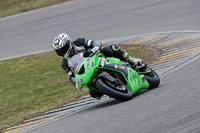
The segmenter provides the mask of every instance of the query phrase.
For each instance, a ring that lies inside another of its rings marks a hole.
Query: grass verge
[[[49,52],[51,53],[46,53],[17,58],[3,61],[0,62],[0,129],[1,129],[22,123],[23,120],[36,116],[40,115],[44,112],[53,109],[62,105],[67,102],[75,100],[78,97],[87,93],[87,91],[85,90],[81,92],[76,89],[69,81],[67,74],[62,70],[60,66],[61,58],[57,57],[57,55],[53,52]]]
[[[23,123],[23,120],[38,116],[43,114],[44,112],[60,107],[65,104],[79,99],[83,96],[88,95],[87,88],[82,91],[77,90],[70,82],[66,73],[61,69],[60,64],[62,59],[52,52],[45,53],[27,56],[8,60],[0,61],[0,131],[5,128],[9,127]],[[141,58],[147,58],[148,62],[152,62],[153,58],[149,60],[149,54],[152,53],[151,50],[144,48],[134,46],[120,45],[121,49],[126,49],[131,56]]]
[[[62,3],[62,2],[71,1],[69,0],[0,0],[0,17],[3,17],[19,13],[35,9],[43,7],[48,6],[55,4]]]

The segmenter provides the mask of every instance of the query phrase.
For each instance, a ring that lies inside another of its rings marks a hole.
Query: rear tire
[[[149,73],[145,74],[144,75],[146,79],[149,84],[149,88],[148,89],[150,90],[155,88],[159,86],[160,82],[160,79],[157,73],[153,70],[149,68],[151,71]]]
[[[122,101],[126,101],[132,99],[133,95],[133,92],[124,84],[123,84],[117,87],[119,88],[120,86],[122,90],[118,89],[114,88],[111,84],[109,86],[109,81],[107,80],[101,79],[103,78],[98,78],[95,83],[95,87],[101,91],[103,93],[109,96]]]

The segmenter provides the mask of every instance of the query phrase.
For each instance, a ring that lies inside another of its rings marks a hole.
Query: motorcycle
[[[99,93],[105,94],[111,97],[122,101],[126,101],[132,99],[134,95],[135,94],[142,90],[147,89],[153,89],[157,87],[160,83],[160,79],[157,73],[146,65],[136,66],[135,65],[134,70],[132,65],[126,62],[122,62],[120,59],[112,57],[105,57],[102,53],[98,52],[95,54],[93,54],[88,57],[84,58],[82,53],[73,56],[71,59],[70,65],[75,74],[76,80],[78,86],[81,87],[85,86]]]

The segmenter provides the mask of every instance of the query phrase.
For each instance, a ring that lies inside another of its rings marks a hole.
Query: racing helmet
[[[72,43],[71,38],[65,33],[63,33],[58,35],[54,38],[53,43],[53,47],[58,56],[61,56],[67,58],[70,56],[70,53],[72,49]]]

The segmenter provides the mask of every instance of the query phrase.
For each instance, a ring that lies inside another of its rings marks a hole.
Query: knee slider
[[[115,45],[114,43],[112,46],[112,50],[115,51],[119,51],[120,49],[120,47]]]

